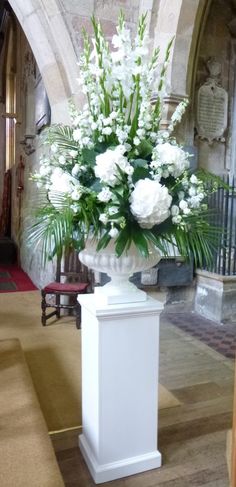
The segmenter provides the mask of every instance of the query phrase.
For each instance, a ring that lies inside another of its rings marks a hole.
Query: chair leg
[[[58,307],[56,309],[56,315],[59,320],[60,317],[60,306],[59,308],[60,304],[60,295],[56,295],[56,304]]]
[[[81,328],[81,307],[79,303],[77,302],[75,306],[76,316],[76,328],[79,329]]]
[[[42,314],[41,318],[41,322],[43,326],[46,326],[46,292],[42,290],[41,293],[42,299],[41,304]]]

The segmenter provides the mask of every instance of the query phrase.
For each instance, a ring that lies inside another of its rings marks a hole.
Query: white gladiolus
[[[158,181],[154,181],[146,178],[143,180],[139,180],[136,184],[130,198],[130,208],[132,213],[137,220],[141,228],[152,228],[154,225],[159,224],[168,218],[170,214],[170,206],[173,198],[170,196],[166,187],[161,185]]]

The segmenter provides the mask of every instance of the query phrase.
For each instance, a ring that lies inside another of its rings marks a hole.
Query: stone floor
[[[235,360],[236,344],[236,323],[230,323],[220,324],[202,317],[190,310],[186,311],[183,309],[183,305],[178,306],[178,313],[174,309],[177,307],[169,306],[165,314],[166,319],[172,324],[173,324],[182,330],[206,344],[226,357]]]
[[[172,319],[166,311],[162,316],[161,322],[160,345],[160,382],[176,396],[180,402],[179,406],[161,410],[159,414],[159,449],[163,456],[163,464],[162,468],[103,484],[111,487],[223,487],[229,487],[228,473],[226,459],[226,435],[232,424],[232,412],[234,361],[217,352],[195,337],[172,324]],[[52,436],[52,439],[66,487],[91,487],[95,485],[77,446],[77,429]]]

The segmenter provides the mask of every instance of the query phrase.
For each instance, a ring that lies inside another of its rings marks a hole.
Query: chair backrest
[[[78,257],[78,253],[74,250],[68,250],[63,256],[62,258],[58,257],[57,259],[56,280],[58,282],[83,282],[89,283],[89,291],[93,292],[94,284],[94,276],[93,272],[81,263]]]

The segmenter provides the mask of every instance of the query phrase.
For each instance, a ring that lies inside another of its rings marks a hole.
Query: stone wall
[[[72,97],[79,106],[81,99],[79,88],[76,79],[78,75],[77,59],[81,51],[81,30],[83,25],[89,32],[91,28],[90,18],[93,13],[100,19],[106,34],[110,39],[114,32],[118,14],[122,7],[129,25],[134,32],[139,13],[147,11],[147,17],[153,45],[160,45],[162,58],[168,41],[174,36],[174,43],[168,75],[168,89],[166,117],[167,121],[179,101],[186,97],[190,97],[190,106],[178,134],[181,141],[194,155],[193,166],[201,165],[210,169],[214,172],[221,172],[229,167],[231,144],[230,126],[232,127],[232,108],[234,76],[233,67],[235,47],[227,26],[234,16],[230,0],[175,0],[119,0],[115,2],[111,0],[8,0],[12,7],[25,33],[27,40],[20,33],[21,51],[19,82],[22,88],[21,99],[21,114],[26,110],[27,98],[22,84],[25,59],[24,52],[31,48],[44,81],[52,111],[52,122],[68,122],[68,99]],[[203,141],[194,142],[195,108],[196,93],[206,76],[205,61],[211,56],[218,56],[222,64],[222,84],[230,94],[229,130],[225,144],[217,142],[210,146]],[[21,247],[21,256],[24,268],[34,280],[41,284],[48,278],[40,268],[39,253],[32,252],[33,261],[24,243]],[[28,184],[28,174],[33,168],[37,168],[41,141],[36,140],[36,153],[26,157],[25,188],[22,198],[23,211],[32,205],[32,190]],[[17,158],[23,152],[19,143],[24,134],[25,126],[23,122],[18,129],[18,137]],[[14,216],[15,228],[19,227],[17,199]],[[15,230],[14,235],[18,238]]]
[[[193,105],[195,124],[196,127],[197,94],[200,86],[202,86],[210,75],[207,65],[208,59],[213,59],[220,64],[221,69],[221,73],[218,79],[219,85],[225,89],[229,97],[227,129],[225,135],[225,142],[214,141],[210,144],[208,141],[195,139],[195,143],[198,151],[199,166],[206,168],[212,172],[218,174],[227,173],[232,167],[231,155],[232,143],[232,112],[234,99],[235,67],[235,55],[232,38],[229,28],[229,24],[232,20],[234,16],[231,1],[219,0],[213,0],[210,9],[201,42],[197,67],[195,89],[193,96]]]

